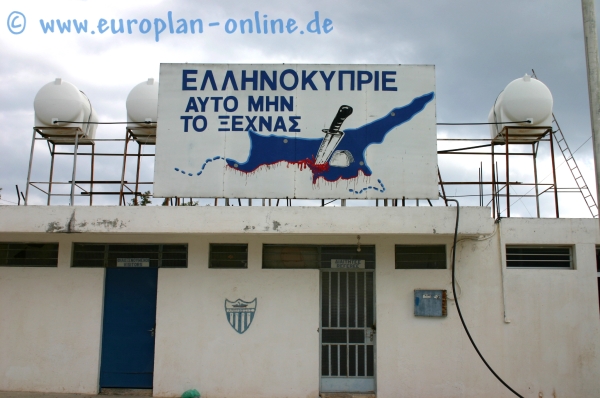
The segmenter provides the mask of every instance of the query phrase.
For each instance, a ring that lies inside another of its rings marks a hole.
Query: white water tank
[[[89,140],[93,139],[95,135],[97,124],[90,124],[98,121],[97,115],[86,95],[82,92],[74,85],[59,78],[43,86],[38,92],[34,100],[34,109],[35,115],[34,126],[40,129],[45,134],[53,136],[60,136],[62,141],[73,141],[78,127],[84,134],[84,139]]]
[[[551,127],[553,102],[552,94],[546,85],[540,81],[532,78],[527,73],[524,77],[514,80],[506,86],[503,92],[501,92],[490,112],[488,118],[488,123],[501,123],[490,125],[492,139],[496,138],[505,126],[516,127],[527,127],[522,129],[517,128],[510,131],[510,135],[529,135],[537,132],[544,131]],[[524,123],[513,123],[515,122],[526,122]]]
[[[127,117],[127,127],[132,130],[134,136],[156,136],[156,126],[158,106],[158,82],[151,78],[146,81],[138,84],[130,91],[126,101]]]

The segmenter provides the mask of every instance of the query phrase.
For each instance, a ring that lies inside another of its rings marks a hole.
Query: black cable
[[[510,124],[531,123],[532,123],[529,119],[525,121],[503,122],[498,122],[478,123],[435,123],[438,125],[489,125]]]
[[[456,203],[457,210],[456,215],[456,222],[455,229],[453,246],[452,263],[452,287],[454,299],[456,306],[461,322],[468,337],[474,348],[479,356],[486,366],[495,377],[508,389],[514,394],[519,397],[522,398],[524,397],[518,393],[513,389],[501,378],[496,373],[486,361],[476,345],[468,329],[464,320],[460,309],[458,300],[456,295],[455,282],[455,259],[456,255],[457,239],[459,219],[459,202],[454,199],[447,199],[448,202],[452,201]]]
[[[60,121],[56,120],[58,121],[53,121],[53,124],[61,123],[82,124],[156,124],[157,122],[148,121],[138,122],[88,122],[64,121]]]

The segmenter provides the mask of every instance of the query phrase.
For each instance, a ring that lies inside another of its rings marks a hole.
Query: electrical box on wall
[[[424,290],[416,289],[414,292],[414,316],[437,317],[442,317],[447,316],[447,297],[446,290]]]

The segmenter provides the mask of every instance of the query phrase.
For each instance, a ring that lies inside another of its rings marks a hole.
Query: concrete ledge
[[[312,207],[168,207],[157,206],[139,207],[115,206],[80,207],[54,206],[0,206],[0,233],[143,233],[156,234],[160,233],[295,234],[411,234],[454,234],[456,207],[336,207],[332,208]],[[463,235],[483,235],[493,233],[494,222],[487,207],[465,207],[460,209],[460,220],[459,233]]]

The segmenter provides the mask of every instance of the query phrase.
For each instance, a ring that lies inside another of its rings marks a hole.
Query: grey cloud
[[[495,98],[508,83],[534,68],[540,77],[552,90],[555,102],[555,113],[572,147],[582,144],[590,135],[581,10],[578,2],[556,0],[550,3],[540,0],[526,1],[510,0],[501,2],[433,0],[414,2],[382,1],[319,1],[285,2],[261,1],[244,2],[227,0],[218,2],[166,2],[121,13],[108,9],[99,18],[166,18],[166,11],[173,11],[175,18],[200,18],[204,21],[251,18],[255,10],[272,18],[292,18],[305,23],[317,9],[322,18],[329,17],[334,21],[334,31],[328,35],[231,35],[206,29],[202,35],[162,35],[160,42],[155,43],[150,35],[105,36],[102,40],[82,39],[73,47],[65,49],[64,56],[93,57],[100,55],[106,58],[101,62],[121,64],[124,71],[130,72],[155,59],[160,62],[253,63],[270,62],[303,63],[379,63],[434,64],[436,68],[436,94],[438,122],[485,121]],[[15,51],[4,51],[0,61],[0,120],[11,120],[10,126],[0,126],[0,171],[0,186],[4,187],[3,198],[7,196],[15,182],[24,185],[31,128],[33,96],[42,85],[60,75],[67,79],[76,73],[56,54],[34,56]],[[111,76],[100,75],[86,81],[73,82],[86,92],[103,120],[121,120],[125,118],[125,99],[131,87],[150,76],[142,76],[128,84],[111,84]],[[467,172],[476,175],[478,165],[447,165],[442,161],[444,178],[461,177]],[[475,128],[448,128],[450,135],[485,138],[489,135],[487,127]],[[583,163],[591,161],[591,145],[590,141],[575,155]],[[101,126],[99,134],[118,137],[123,129]],[[99,166],[99,173],[113,174],[111,167]],[[19,130],[20,144],[14,143],[13,129]]]

